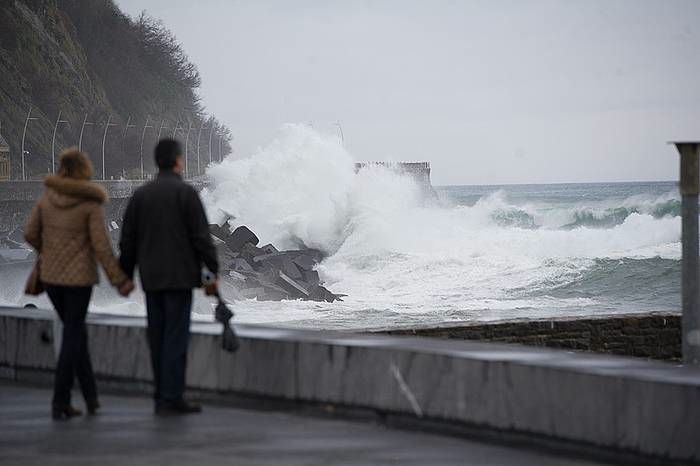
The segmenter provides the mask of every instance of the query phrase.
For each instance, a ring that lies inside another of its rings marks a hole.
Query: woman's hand
[[[204,285],[204,287],[205,295],[210,296],[216,296],[218,293],[218,279],[214,279],[214,280]]]
[[[128,297],[130,293],[134,290],[135,287],[133,281],[128,279],[118,287],[118,291],[121,296],[124,297]]]

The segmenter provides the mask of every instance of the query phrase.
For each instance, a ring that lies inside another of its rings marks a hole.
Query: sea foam
[[[245,224],[258,234],[262,242],[272,242],[283,247],[307,246],[321,249],[328,255],[318,270],[331,289],[349,295],[345,303],[330,306],[311,304],[283,303],[274,309],[280,319],[315,326],[346,326],[360,313],[365,326],[378,326],[416,316],[420,320],[449,320],[453,318],[535,316],[545,309],[580,308],[597,304],[596,297],[555,298],[548,292],[579,280],[601,260],[644,260],[658,257],[677,261],[679,255],[680,219],[673,207],[677,199],[672,193],[656,198],[635,197],[584,204],[580,202],[562,206],[511,203],[503,190],[483,196],[474,205],[459,205],[444,198],[442,203],[427,205],[413,179],[379,168],[354,171],[353,158],[333,137],[323,135],[304,125],[285,125],[272,143],[245,160],[228,159],[208,171],[213,180],[212,188],[202,195],[212,217],[224,210],[234,216],[231,227]],[[611,221],[571,224],[586,211],[593,218],[604,218],[615,208],[625,209],[624,215]],[[260,303],[248,303],[242,306],[263,319]]]

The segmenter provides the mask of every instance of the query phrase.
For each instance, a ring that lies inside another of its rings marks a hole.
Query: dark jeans
[[[184,396],[187,353],[189,340],[190,318],[192,299],[192,290],[181,290],[146,292],[147,317],[148,325],[147,333],[154,377],[154,399],[157,405],[164,405],[182,400]]]
[[[62,340],[60,352],[56,368],[54,388],[53,404],[57,406],[69,405],[71,400],[71,391],[74,379],[77,375],[83,395],[88,403],[97,402],[97,390],[89,354],[85,321],[92,290],[92,286],[82,287],[56,286],[51,285],[47,287],[47,293],[63,324]]]

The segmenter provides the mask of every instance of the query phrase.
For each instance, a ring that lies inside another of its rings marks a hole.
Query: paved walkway
[[[294,466],[299,465],[534,465],[581,466],[594,464],[531,451],[431,434],[390,429],[371,423],[309,417],[279,412],[245,410],[216,406],[205,406],[204,414],[178,418],[156,418],[152,414],[150,401],[144,398],[102,396],[103,413],[96,417],[77,418],[67,422],[53,422],[49,416],[50,391],[3,382],[0,386],[0,462],[3,466],[18,465],[147,465],[239,465],[243,466],[272,465]]]

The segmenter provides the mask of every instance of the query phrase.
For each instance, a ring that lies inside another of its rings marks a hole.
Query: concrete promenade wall
[[[509,343],[577,350],[677,361],[681,359],[681,317],[680,313],[657,312],[646,314],[634,314],[530,320],[519,319],[510,321],[465,323],[428,328],[417,328],[379,331],[388,334]]]
[[[0,202],[35,201],[40,197],[44,190],[43,180],[31,180],[29,181],[0,181]],[[144,183],[142,180],[94,180],[103,186],[107,191],[110,199],[125,199],[130,197],[134,190]],[[206,185],[207,181],[204,177],[200,177],[186,180],[199,189]]]
[[[0,181],[0,235],[6,231],[23,227],[34,203],[38,200],[44,191],[43,181],[39,180],[29,181]],[[134,190],[144,183],[140,180],[111,180],[105,181],[95,180],[107,190],[109,199],[106,206],[106,215],[108,220],[121,219],[123,211]],[[187,179],[187,181],[199,190],[207,186],[208,180],[204,177]]]
[[[321,331],[303,331],[239,325],[242,347],[235,355],[221,351],[218,324],[195,323],[189,356],[188,385],[191,389],[362,408],[414,417],[419,422],[430,421],[527,434],[662,458],[700,461],[700,371],[641,359],[492,343],[378,335],[358,335]],[[143,319],[92,315],[89,330],[92,359],[99,379],[121,380],[143,385],[151,380]],[[52,326],[49,311],[0,308],[0,376],[21,379],[25,373],[53,370],[55,357],[48,337]]]

